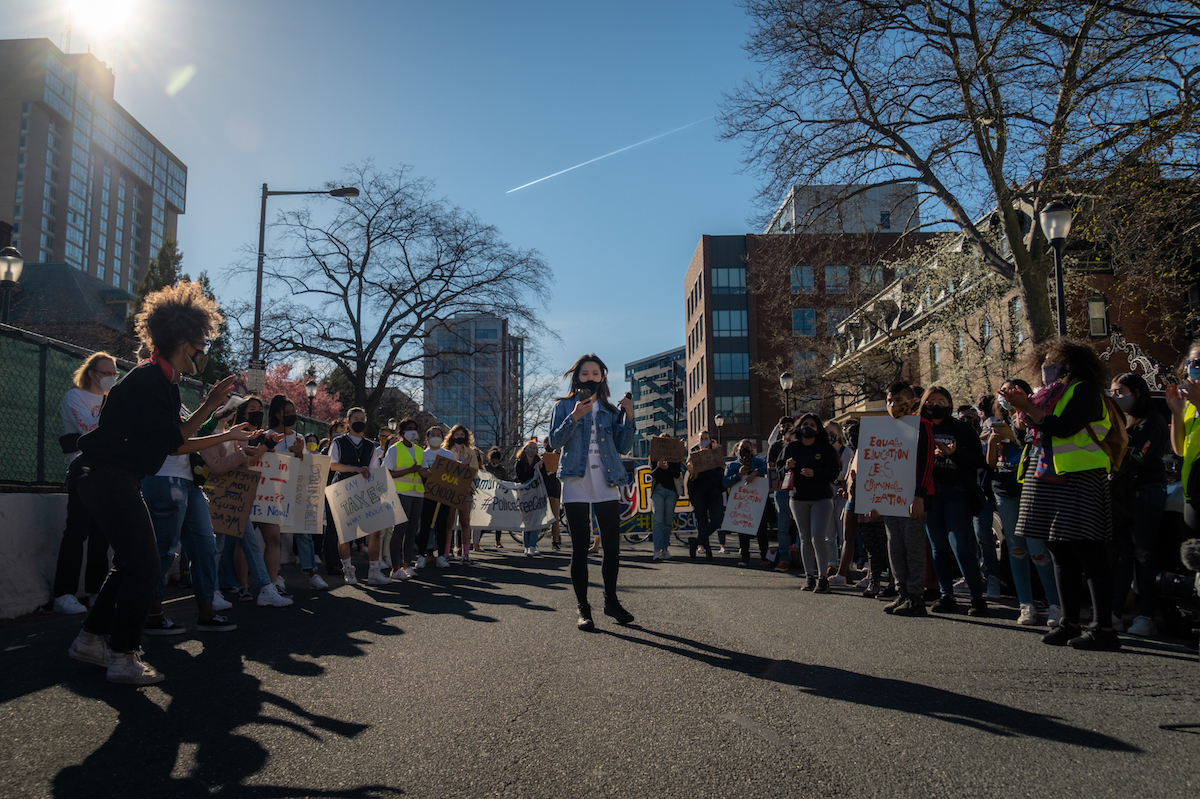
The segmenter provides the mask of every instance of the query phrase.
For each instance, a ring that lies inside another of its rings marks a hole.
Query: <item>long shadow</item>
[[[647,638],[606,630],[607,634],[741,674],[792,686],[809,695],[920,716],[960,725],[1001,737],[1027,737],[1103,750],[1140,753],[1139,748],[1111,736],[1072,726],[1053,716],[1023,710],[972,696],[899,679],[879,677],[827,666],[802,664],[787,660],[775,661],[643,627],[638,629],[651,638]]]

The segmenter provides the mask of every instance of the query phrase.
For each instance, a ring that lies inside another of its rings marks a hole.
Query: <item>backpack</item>
[[[1127,453],[1129,438],[1126,427],[1124,414],[1109,395],[1102,394],[1102,400],[1111,426],[1102,440],[1094,432],[1090,424],[1086,428],[1091,438],[1108,455],[1110,464],[1110,473],[1114,473],[1119,471]]]

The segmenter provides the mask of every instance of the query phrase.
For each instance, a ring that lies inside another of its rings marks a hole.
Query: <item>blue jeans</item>
[[[981,555],[983,574],[987,577],[1000,577],[1000,565],[997,557],[993,529],[993,518],[996,511],[997,500],[985,493],[985,503],[983,509],[974,518],[974,525],[976,538]]]
[[[1015,532],[1019,514],[1020,498],[996,495],[996,509],[1000,519],[1007,546],[1015,593],[1020,604],[1031,604],[1033,600],[1030,566],[1031,560],[1043,586],[1048,604],[1060,605],[1052,561],[1044,540],[1019,536]]]
[[[311,534],[295,534],[294,536],[297,548],[298,559],[302,569],[310,572],[316,569],[315,552],[312,536]]]
[[[1114,571],[1114,612],[1119,613],[1124,608],[1133,577],[1136,576],[1139,605],[1138,615],[1154,618],[1156,611],[1157,593],[1155,581],[1158,571],[1157,550],[1157,536],[1166,501],[1166,485],[1162,483],[1152,483],[1137,487],[1132,504],[1133,522],[1130,528],[1130,539],[1118,550]]]
[[[660,485],[654,488],[651,494],[651,502],[653,514],[652,535],[654,550],[664,550],[668,548],[675,514],[675,507],[678,495],[673,490]]]
[[[142,490],[155,532],[160,565],[160,576],[155,596],[161,601],[166,587],[166,576],[175,560],[172,548],[181,542],[183,551],[190,560],[193,592],[198,604],[211,604],[216,587],[216,544],[208,509],[207,500],[202,491],[193,481],[175,477],[147,476],[142,479]]]
[[[787,558],[792,542],[790,527],[793,520],[790,505],[790,492],[786,490],[774,491],[774,499],[777,515],[777,538],[778,552],[782,553]]]
[[[926,499],[926,529],[932,548],[936,576],[943,596],[953,596],[954,566],[956,561],[967,582],[972,599],[982,598],[983,594],[983,581],[979,565],[972,511],[966,488],[959,482],[938,482],[935,496]]]

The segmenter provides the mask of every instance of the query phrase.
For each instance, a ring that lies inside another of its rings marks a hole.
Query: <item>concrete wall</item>
[[[67,500],[66,494],[0,494],[0,563],[4,564],[4,577],[0,581],[0,618],[11,618],[30,613],[50,601],[58,551],[65,523]]]

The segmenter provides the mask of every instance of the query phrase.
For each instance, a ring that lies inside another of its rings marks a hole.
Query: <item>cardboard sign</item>
[[[541,457],[548,474],[555,474],[558,470],[561,459],[561,453],[557,452],[546,453]]]
[[[398,499],[393,481],[385,468],[380,467],[373,470],[369,478],[358,475],[332,484],[325,489],[326,500],[341,542],[349,543],[367,534],[380,531],[396,524],[397,517],[406,520],[402,510],[397,511]]]
[[[764,512],[770,491],[770,481],[764,476],[758,475],[749,482],[742,480],[731,489],[720,529],[741,534],[756,535]]]
[[[289,524],[281,525],[281,533],[317,534],[321,532],[325,509],[325,491],[331,460],[328,455],[306,452],[303,459],[294,465],[298,475],[294,503],[295,512],[291,513]]]
[[[457,508],[467,501],[472,496],[474,479],[478,471],[465,464],[461,464],[451,458],[437,457],[432,464],[430,477],[425,481],[425,501],[431,501]]]
[[[690,452],[687,459],[691,462],[693,468],[689,470],[693,476],[702,472],[717,468],[724,469],[725,460],[723,452],[718,449],[710,447],[709,449]]]
[[[688,449],[685,441],[674,438],[667,438],[655,437],[650,439],[650,447],[649,460],[652,465],[661,460],[665,460],[669,463],[682,463],[688,460]]]
[[[251,522],[284,525],[291,525],[297,490],[296,486],[299,476],[299,461],[291,455],[283,453],[265,453],[259,460],[247,465],[250,470],[262,472],[258,492],[251,513]]]
[[[220,475],[210,476],[205,488],[211,488],[212,492],[208,501],[210,518],[214,533],[240,538],[245,531],[260,482],[260,475],[252,471],[239,469]]]
[[[524,484],[497,480],[490,475],[482,474],[475,479],[475,500],[471,520],[472,526],[484,529],[510,531],[540,530],[553,522],[544,481],[539,470],[531,480]]]
[[[855,490],[855,508],[857,513],[869,513],[872,509],[885,516],[907,516],[916,491],[916,465],[919,427],[919,417],[909,416],[898,420],[886,417],[864,417],[860,427]]]

